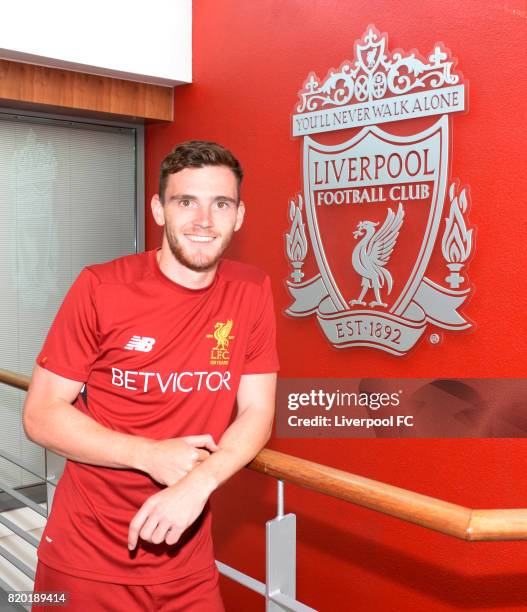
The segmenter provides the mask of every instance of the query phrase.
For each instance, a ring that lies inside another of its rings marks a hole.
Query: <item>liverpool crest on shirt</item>
[[[293,136],[302,137],[303,191],[289,202],[289,230],[286,236],[286,252],[292,269],[286,285],[293,300],[286,312],[293,317],[315,316],[326,338],[337,348],[372,347],[396,355],[405,355],[430,328],[430,342],[440,341],[442,330],[466,330],[472,326],[461,310],[471,291],[466,270],[473,248],[473,229],[468,226],[469,189],[449,176],[451,149],[451,116],[466,109],[465,84],[448,52],[439,43],[426,59],[414,53],[388,52],[388,37],[370,26],[362,39],[355,43],[355,60],[344,62],[338,70],[332,70],[323,81],[311,73],[299,93],[300,101],[292,118]],[[314,272],[306,277],[306,268]]]
[[[210,365],[229,365],[230,356],[229,345],[235,337],[231,333],[233,326],[233,319],[229,319],[224,322],[219,321],[214,324],[214,329],[213,333],[207,334],[206,338],[215,340],[216,344],[211,347],[210,354]]]

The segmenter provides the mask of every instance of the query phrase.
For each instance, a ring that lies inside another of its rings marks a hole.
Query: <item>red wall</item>
[[[527,6],[518,0],[493,1],[371,0],[268,0],[256,2],[194,0],[194,84],[176,89],[174,124],[149,126],[146,131],[146,173],[147,201],[155,191],[159,162],[175,143],[190,138],[215,139],[233,150],[243,163],[247,177],[242,194],[247,206],[246,222],[229,254],[259,265],[271,273],[277,307],[282,377],[522,377],[527,363],[525,327],[525,285],[522,273],[527,266],[524,215],[527,194],[525,154],[526,43]],[[418,49],[425,55],[439,39],[459,58],[459,68],[469,82],[469,113],[454,116],[452,175],[471,187],[471,223],[477,226],[476,250],[469,274],[476,291],[464,311],[477,324],[474,333],[446,333],[440,347],[424,341],[402,359],[369,349],[334,350],[322,336],[315,319],[292,320],[281,313],[290,302],[283,283],[290,271],[284,252],[284,234],[288,229],[288,199],[301,189],[300,157],[301,141],[290,137],[290,115],[305,77],[312,69],[323,78],[329,68],[353,56],[353,43],[371,23],[389,34],[389,48]],[[298,597],[319,610],[448,610],[462,608],[497,610],[527,610],[527,543],[467,543],[314,493],[286,486],[286,507],[298,515]],[[471,507],[527,507],[527,444],[522,440],[305,440],[272,440],[272,448]],[[264,580],[264,522],[274,515],[274,480],[245,470],[215,495],[217,558]],[[264,609],[261,598],[224,579],[223,590],[229,611]],[[147,249],[160,243],[160,234],[147,213]]]

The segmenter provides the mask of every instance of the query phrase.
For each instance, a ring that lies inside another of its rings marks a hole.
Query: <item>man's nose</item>
[[[213,225],[212,212],[209,206],[198,206],[195,219],[195,224],[201,227],[210,227]]]

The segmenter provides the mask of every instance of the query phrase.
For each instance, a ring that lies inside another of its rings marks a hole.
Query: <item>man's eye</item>
[[[218,201],[217,203],[217,207],[221,209],[230,207],[229,206],[229,203],[225,201]]]
[[[191,205],[191,201],[187,199],[181,199],[183,200],[179,200],[179,202],[180,206],[187,207]]]

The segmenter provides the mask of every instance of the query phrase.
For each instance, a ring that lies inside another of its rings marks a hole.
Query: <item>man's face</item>
[[[234,232],[240,228],[244,218],[244,203],[238,201],[238,189],[237,180],[232,170],[224,166],[206,166],[202,168],[188,168],[168,176],[163,204],[153,202],[153,211],[156,222],[164,227],[165,236],[171,251],[180,264],[194,271],[207,271],[214,268],[231,239]]]

